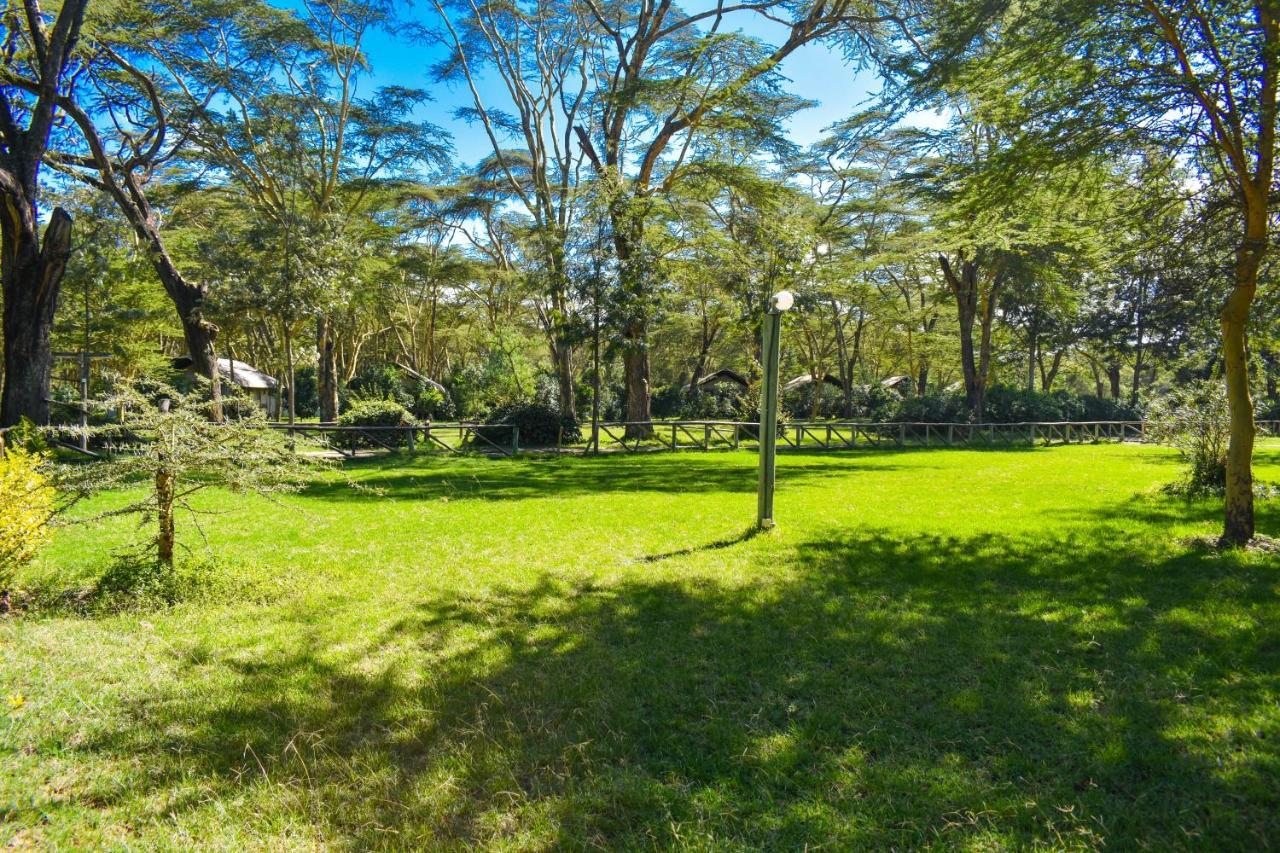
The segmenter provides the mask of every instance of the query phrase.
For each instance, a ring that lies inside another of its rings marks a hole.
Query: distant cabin
[[[276,379],[253,366],[241,361],[227,358],[218,358],[218,368],[220,375],[236,385],[243,391],[270,417],[277,417],[279,398],[276,391],[278,384]]]

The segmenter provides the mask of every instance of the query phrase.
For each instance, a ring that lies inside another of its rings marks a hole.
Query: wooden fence
[[[920,447],[1023,447],[1106,442],[1145,442],[1147,438],[1145,421],[1036,422],[989,424],[955,423],[878,423],[854,421],[797,421],[779,423],[778,444],[779,450],[837,450]],[[563,432],[554,446],[521,446],[518,426],[455,422],[402,426],[346,426],[329,423],[270,423],[270,428],[285,431],[305,450],[332,451],[352,459],[363,450],[455,453],[472,452],[508,457],[524,451],[580,454],[592,451],[590,423],[583,426],[584,441],[565,442]],[[644,452],[755,448],[758,422],[710,420],[600,422],[598,452]],[[128,453],[145,444],[145,439],[126,430],[108,430],[96,434],[93,448],[86,455]],[[52,444],[75,451],[82,428],[72,425],[41,428]],[[1280,420],[1256,421],[1259,437],[1280,437]],[[509,432],[509,440],[497,441],[484,433],[493,431]],[[0,447],[6,430],[0,429]]]
[[[779,449],[840,450],[868,448],[944,447],[1008,447],[1110,442],[1146,442],[1146,424],[1142,421],[1037,422],[988,424],[907,422],[901,423],[877,423],[854,421],[799,421],[779,423],[778,443]],[[353,457],[361,444],[389,449],[471,451],[507,456],[522,452],[583,453],[591,451],[591,424],[582,425],[583,441],[568,443],[562,435],[555,445],[537,446],[521,445],[518,428],[510,426],[510,442],[494,442],[485,436],[479,423],[441,423],[399,427],[354,427],[329,424],[271,424],[275,428],[321,439],[324,445]],[[756,422],[712,420],[677,420],[638,422],[600,422],[598,451],[631,453],[664,450],[671,451],[755,448],[758,426]],[[1280,436],[1280,421],[1257,421],[1259,436]]]

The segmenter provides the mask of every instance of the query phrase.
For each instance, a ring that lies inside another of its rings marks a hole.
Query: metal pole
[[[765,316],[763,326],[763,340],[764,372],[760,406],[759,451],[758,528],[766,530],[774,527],[773,508],[776,473],[776,448],[778,407],[780,335],[781,311],[769,310]]]

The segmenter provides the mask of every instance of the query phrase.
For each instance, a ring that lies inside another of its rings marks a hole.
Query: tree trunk
[[[317,388],[319,399],[319,417],[322,422],[333,422],[337,420],[339,404],[337,364],[335,353],[334,331],[332,321],[328,316],[317,318],[317,349],[318,353],[317,374]]]
[[[650,367],[648,347],[646,306],[649,284],[642,260],[642,223],[629,213],[614,210],[612,214],[615,251],[619,264],[619,289],[625,315],[622,331],[623,366],[626,403],[624,435],[631,440],[652,437],[651,410]]]
[[[702,321],[702,332],[699,351],[688,385],[689,395],[696,398],[701,392],[701,380],[705,374],[710,351],[718,334],[718,326],[711,325],[704,314]]]
[[[164,566],[172,566],[175,540],[175,532],[173,511],[175,496],[175,475],[167,469],[161,468],[156,472],[155,481],[158,526],[157,543],[157,557]]]
[[[290,426],[295,425],[296,415],[296,375],[292,342],[292,331],[286,321],[283,327],[283,339],[286,363],[286,376],[288,388],[288,400],[287,419]]]
[[[1225,374],[1230,415],[1230,435],[1226,464],[1226,486],[1224,504],[1224,527],[1220,542],[1227,546],[1240,546],[1248,543],[1255,534],[1252,469],[1251,464],[1255,434],[1254,411],[1249,388],[1247,330],[1250,308],[1256,292],[1259,268],[1267,245],[1267,211],[1265,203],[1247,208],[1244,238],[1237,250],[1235,266],[1235,286],[1222,311],[1221,322]]]
[[[1121,388],[1121,366],[1117,363],[1112,363],[1107,365],[1106,372],[1109,383],[1110,395],[1113,400],[1120,400],[1122,395]]]
[[[4,199],[3,233],[4,251],[1,276],[3,281],[4,384],[0,404],[0,425],[12,426],[24,417],[40,425],[49,423],[49,403],[52,368],[51,334],[61,283],[71,248],[71,217],[61,208],[55,209],[44,235],[43,246],[39,241],[34,204],[7,194]]]
[[[975,422],[982,422],[985,393],[986,375],[989,363],[990,330],[989,326],[990,304],[984,312],[981,363],[975,349],[973,337],[973,329],[979,307],[978,263],[966,258],[961,253],[958,273],[944,254],[939,259],[944,275],[956,301],[961,351],[961,363],[966,396],[966,404]]]
[[[1048,393],[1051,389],[1060,369],[1065,350],[1058,350],[1054,353],[1047,371],[1044,365],[1042,351],[1038,358],[1039,368],[1041,376],[1041,390]]]
[[[1036,371],[1038,362],[1037,343],[1037,336],[1033,333],[1029,334],[1028,356],[1027,391],[1034,391],[1036,387]]]
[[[653,435],[650,405],[649,362],[647,347],[643,331],[630,324],[624,330],[624,350],[623,354],[624,380],[626,393],[625,434],[627,438],[647,438]]]
[[[566,340],[559,340],[554,349],[554,360],[556,371],[559,408],[562,414],[577,420],[575,387],[572,366],[571,349]]]

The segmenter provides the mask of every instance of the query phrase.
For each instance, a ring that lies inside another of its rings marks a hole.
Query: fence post
[[[415,437],[416,427],[410,425],[408,433],[408,450],[410,454],[415,453]]]
[[[948,446],[953,446],[953,436],[954,424],[948,423],[947,428],[947,437],[946,441]]]
[[[740,443],[740,425],[738,422],[734,422],[733,429],[733,447],[735,450],[739,449]]]
[[[512,438],[511,455],[514,456],[519,452],[519,427],[513,425],[512,430]]]

